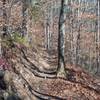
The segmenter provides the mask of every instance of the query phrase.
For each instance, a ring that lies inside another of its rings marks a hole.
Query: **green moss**
[[[25,46],[29,46],[29,42],[27,36],[22,37],[20,34],[21,33],[15,33],[17,32],[13,33],[12,32],[12,37],[11,37],[13,42],[14,42],[25,45]]]

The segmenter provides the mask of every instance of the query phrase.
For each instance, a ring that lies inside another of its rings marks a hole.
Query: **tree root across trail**
[[[53,73],[53,75],[56,74],[56,70],[51,71],[51,70],[46,71],[48,70],[41,71],[34,63],[33,63],[28,59],[23,49],[21,49],[22,55],[23,53],[23,58],[31,65],[33,69],[38,71],[39,73],[43,73],[52,75]],[[34,60],[34,59],[33,58],[33,60]]]

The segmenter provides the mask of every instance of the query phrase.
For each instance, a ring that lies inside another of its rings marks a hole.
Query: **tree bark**
[[[96,11],[97,16],[96,27],[97,32],[96,35],[96,65],[97,69],[96,73],[97,75],[100,71],[100,62],[99,64],[100,60],[100,50],[99,52],[100,49],[100,45],[99,47],[100,41],[100,36],[99,31],[100,25],[99,27],[100,20],[99,22],[100,16],[99,12],[100,14],[100,1],[98,0],[97,1],[97,13]]]
[[[65,77],[66,76],[65,67],[65,58],[64,57],[65,53],[64,49],[65,51],[65,21],[66,17],[65,8],[67,5],[68,0],[61,0],[61,7],[59,19],[59,29],[58,42],[58,63],[57,74],[58,78],[60,76],[61,77]]]
[[[22,37],[26,35],[27,33],[27,26],[26,28],[27,22],[27,7],[26,0],[22,0],[22,18],[23,16],[22,23]]]
[[[3,21],[4,19],[3,28],[3,36],[7,35],[7,23],[6,20],[7,22],[7,18],[6,7],[6,0],[3,0]]]

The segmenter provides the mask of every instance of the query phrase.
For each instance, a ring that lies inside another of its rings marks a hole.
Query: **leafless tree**
[[[58,41],[58,62],[57,75],[59,76],[62,75],[60,76],[65,76],[66,75],[65,68],[65,24],[66,16],[65,9],[68,3],[68,0],[61,0],[61,7],[59,19],[59,28]]]

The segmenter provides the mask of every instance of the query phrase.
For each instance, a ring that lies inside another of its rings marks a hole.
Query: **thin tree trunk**
[[[6,34],[7,36],[7,21],[6,23],[7,19],[6,6],[6,0],[3,0],[3,21],[4,19],[3,26],[3,38]]]
[[[7,35],[7,18],[6,5],[7,1],[5,0],[2,1],[3,7],[3,27],[1,37],[1,56],[2,58],[5,54],[6,49],[5,48],[3,45],[3,42],[2,42]]]
[[[79,56],[80,44],[80,29],[79,29],[77,37],[76,50],[76,65],[80,64],[79,63]]]
[[[99,63],[100,61],[100,57],[99,59],[100,54],[99,47],[100,40],[99,27],[100,29],[99,22],[100,24],[99,20],[100,14],[99,16],[100,10],[100,1],[98,0],[97,1],[97,13],[96,11],[97,16],[96,29],[97,29],[96,40],[96,65],[97,69],[96,73],[99,73],[100,67],[99,69],[100,65]]]
[[[45,25],[46,23],[45,28],[45,47],[48,52],[50,48],[50,18],[49,9],[48,9],[46,17],[46,20]]]
[[[66,17],[65,8],[67,5],[68,1],[66,0],[61,0],[61,7],[59,19],[59,29],[58,42],[58,63],[57,74],[58,78],[60,76],[61,77],[65,77],[66,76],[65,67],[65,58],[64,60],[65,50],[64,52],[65,48],[65,21]]]
[[[27,33],[27,26],[26,28],[27,22],[27,7],[26,0],[22,0],[22,14],[23,18],[22,23],[22,37],[26,35]]]

